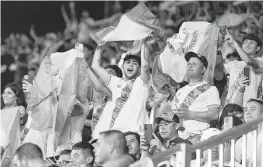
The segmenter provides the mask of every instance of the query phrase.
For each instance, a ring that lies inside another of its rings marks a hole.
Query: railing
[[[209,139],[192,146],[183,144],[179,147],[171,148],[166,151],[151,157],[150,158],[154,166],[159,166],[164,164],[168,167],[170,167],[170,157],[176,153],[181,152],[182,154],[180,161],[181,161],[180,167],[201,167],[201,152],[207,150],[208,152],[207,159],[206,163],[207,167],[212,167],[212,161],[213,163],[212,154],[212,148],[219,146],[219,157],[216,166],[221,167],[229,166],[232,167],[236,167],[241,166],[235,160],[235,147],[237,139],[242,138],[242,143],[241,147],[242,153],[242,167],[263,167],[263,162],[262,164],[263,156],[263,148],[262,144],[263,140],[263,131],[262,133],[263,125],[263,117],[260,117],[259,119],[246,123],[222,133],[219,135],[209,138]],[[253,143],[251,148],[253,153],[252,157],[253,161],[251,162],[247,162],[247,136],[248,134],[252,136]],[[229,142],[230,140],[230,164],[226,164],[226,161],[224,161],[224,150],[225,144]],[[196,156],[195,165],[191,165],[191,158],[192,152],[196,152]],[[260,148],[258,148],[258,139],[261,144]],[[262,156],[260,158],[258,154]]]

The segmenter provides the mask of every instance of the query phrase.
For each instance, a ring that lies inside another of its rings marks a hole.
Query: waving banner
[[[16,150],[20,145],[21,144],[20,135],[20,114],[17,107],[12,107],[14,108],[2,109],[1,112],[1,126],[5,131],[7,134],[9,138],[9,144],[7,148],[4,153],[3,157],[7,157],[8,158],[12,157]]]
[[[53,135],[56,134],[56,139],[55,146],[74,140],[74,136],[73,132],[77,129],[79,130],[83,128],[84,124],[79,123],[79,127],[71,128],[71,118],[83,120],[82,118],[87,116],[89,102],[86,98],[88,89],[88,77],[86,71],[87,64],[83,54],[77,47],[81,45],[76,43],[76,48],[62,53],[54,53],[46,57],[42,62],[34,83],[30,96],[27,110],[30,111],[30,116],[32,117],[31,128],[42,132],[46,132]]]
[[[205,74],[205,80],[209,82],[209,83],[213,83],[213,77],[215,64],[216,60],[217,46],[219,31],[219,27],[213,24],[206,22],[184,22],[180,28],[179,33],[174,35],[167,40],[167,44],[164,50],[160,55],[160,56],[156,58],[154,65],[153,74],[153,85],[155,89],[160,90],[164,85],[168,83],[171,77],[174,81],[178,82],[182,82],[183,80],[187,81],[186,74],[187,61],[184,58],[185,53],[192,51],[198,54],[204,55],[208,60],[208,68]]]
[[[164,31],[157,27],[155,22],[156,18],[145,5],[144,3],[140,3],[128,12],[122,15],[122,16],[117,27],[111,26],[94,32],[90,34],[91,38],[100,46],[101,46],[109,42],[115,42],[117,49],[126,52],[128,51],[134,54],[139,53],[141,47],[139,42],[149,36],[152,39],[146,45],[152,53],[152,54],[156,55],[160,53],[164,48],[166,44],[165,35]]]

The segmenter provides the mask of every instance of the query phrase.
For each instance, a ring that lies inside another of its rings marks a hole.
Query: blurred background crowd
[[[2,29],[1,44],[1,93],[7,83],[13,82],[21,83],[24,75],[35,76],[39,67],[40,62],[47,54],[57,52],[63,52],[72,48],[77,41],[83,43],[90,54],[85,55],[89,63],[92,60],[93,52],[96,47],[95,42],[88,36],[89,32],[103,28],[112,25],[117,25],[122,14],[126,12],[138,3],[137,1],[129,2],[107,1],[109,2],[102,2],[98,5],[94,7],[95,2],[85,2],[90,10],[94,6],[92,15],[88,10],[84,8],[83,2],[63,2],[59,3],[61,15],[64,20],[64,30],[59,29],[52,32],[43,32],[39,33],[37,28],[32,23],[30,28],[24,33],[8,32],[5,26],[4,33]],[[263,5],[261,1],[235,2],[225,1],[215,2],[193,2],[189,1],[183,2],[175,1],[177,2],[154,2],[150,1],[145,4],[159,20],[159,25],[166,31],[168,36],[178,33],[181,25],[184,21],[201,21],[216,22],[219,24],[227,24],[229,31],[238,42],[242,42],[243,36],[247,33],[256,33],[262,40],[263,36]],[[120,58],[114,46],[113,47],[107,46],[103,55],[103,66],[110,64],[117,64]],[[44,4],[47,2],[28,2],[29,7],[31,3],[33,8],[34,3]],[[2,2],[2,9],[10,2]],[[3,16],[7,21],[11,17]],[[19,22],[12,25],[19,27]],[[97,10],[99,7],[104,9]],[[235,55],[230,58],[236,58]],[[52,5],[53,1],[48,4]],[[47,20],[51,19],[46,16]],[[44,10],[50,10],[48,8]],[[44,30],[40,28],[42,32]]]

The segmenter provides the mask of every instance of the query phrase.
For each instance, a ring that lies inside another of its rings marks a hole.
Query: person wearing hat
[[[179,132],[179,136],[190,141],[194,144],[199,141],[201,132],[206,129],[210,127],[209,122],[217,119],[219,114],[218,110],[220,103],[219,93],[216,87],[209,85],[205,80],[204,82],[203,76],[208,66],[208,62],[205,56],[199,55],[193,52],[189,52],[185,54],[185,58],[188,63],[187,66],[187,70],[186,74],[189,79],[189,84],[181,88],[177,91],[175,96],[173,105],[173,109],[182,121],[183,126],[185,131]]]
[[[173,147],[181,143],[185,143],[192,144],[188,141],[183,139],[178,136],[178,129],[180,126],[179,121],[179,117],[172,111],[172,107],[168,103],[164,103],[160,108],[158,114],[158,115],[154,120],[154,121],[158,126],[159,131],[157,135],[150,143],[150,153],[152,149],[154,153],[162,152],[171,147]]]
[[[100,78],[102,82],[112,93],[112,109],[113,113],[111,118],[109,130],[118,130],[124,132],[130,131],[140,133],[140,127],[144,127],[145,120],[149,119],[146,110],[146,103],[148,96],[151,84],[150,83],[150,73],[148,60],[149,54],[143,43],[141,50],[142,55],[140,56],[128,54],[124,59],[122,66],[123,72],[123,76],[122,78],[114,76],[108,73],[107,73],[105,69],[101,67],[101,62],[102,52],[101,47],[97,49],[94,55],[92,66],[92,68],[96,75]]]
[[[243,42],[241,46],[237,43],[229,33],[224,38],[236,49],[242,61],[237,61],[235,60],[231,62],[224,64],[225,72],[230,75],[229,82],[229,88],[226,100],[226,104],[231,103],[241,98],[243,99],[242,103],[238,105],[244,106],[244,110],[247,110],[247,101],[252,98],[259,99],[259,92],[262,88],[263,64],[263,58],[258,54],[262,47],[262,41],[257,35],[253,34],[248,34],[244,37]],[[239,88],[238,82],[241,78],[247,85],[245,89]],[[241,93],[244,96],[240,96]]]

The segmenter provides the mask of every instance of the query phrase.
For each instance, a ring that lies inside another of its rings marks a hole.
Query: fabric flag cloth
[[[141,47],[140,45],[141,41],[147,37],[151,39],[146,43],[146,45],[152,53],[154,55],[161,53],[165,46],[166,42],[165,33],[160,28],[156,26],[156,18],[145,5],[144,3],[140,3],[128,12],[122,15],[118,25],[116,27],[112,26],[107,27],[94,32],[90,34],[91,38],[100,46],[101,46],[109,42],[115,42],[117,49],[125,52],[129,51],[130,53],[135,54],[139,53]]]
[[[216,24],[221,26],[226,25],[228,27],[235,27],[245,22],[248,17],[248,14],[240,14],[230,13],[226,13],[214,21]]]
[[[166,75],[171,77],[174,81],[178,82],[187,81],[186,72],[187,63],[184,57],[185,53],[192,51],[198,54],[204,55],[208,60],[208,67],[206,72],[204,78],[208,83],[213,84],[213,78],[214,70],[216,59],[217,47],[217,43],[219,35],[219,27],[213,24],[206,22],[184,22],[181,26],[178,34],[173,35],[172,37],[167,40],[167,44],[164,50],[158,58],[157,56],[154,64],[155,68],[158,67],[158,70],[153,68],[153,84],[156,90],[160,90],[165,84],[170,82]]]
[[[71,117],[81,118],[87,115],[89,103],[86,97],[88,89],[88,77],[86,72],[87,66],[83,53],[76,48],[63,53],[54,53],[45,57],[45,58],[42,62],[34,83],[30,96],[27,110],[30,111],[30,115],[32,119],[31,128],[39,131],[48,133],[56,136],[54,146],[55,148],[60,145],[69,141],[73,138],[72,134],[76,129],[71,129]],[[82,127],[75,127],[81,129],[85,124],[83,123]]]
[[[12,157],[16,150],[21,144],[20,133],[20,115],[17,107],[11,107],[13,108],[3,109],[1,111],[1,126],[6,132],[9,138],[9,144],[5,151],[3,155],[3,157],[10,158]]]

